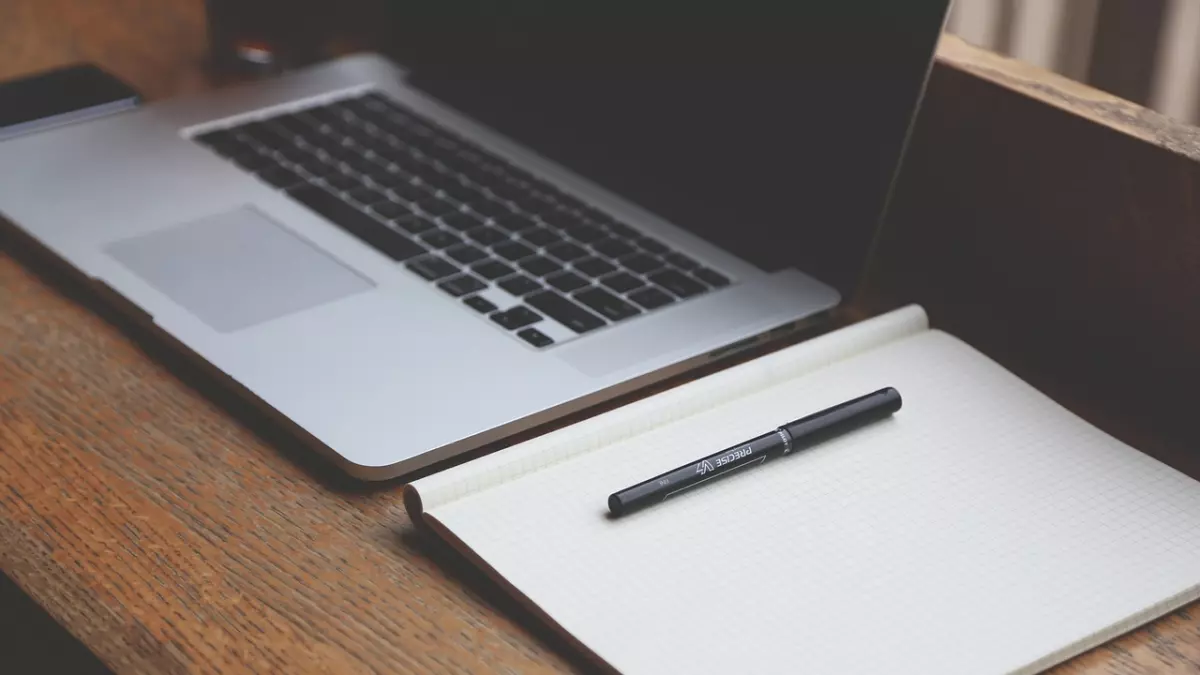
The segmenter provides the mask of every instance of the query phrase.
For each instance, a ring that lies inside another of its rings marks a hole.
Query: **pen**
[[[620,516],[663,501],[669,497],[747,467],[763,464],[767,461],[816,444],[864,424],[884,418],[900,409],[903,400],[896,389],[887,387],[801,418],[760,436],[733,446],[610,495],[608,503],[612,516]]]

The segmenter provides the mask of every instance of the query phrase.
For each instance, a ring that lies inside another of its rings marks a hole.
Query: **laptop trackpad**
[[[104,250],[130,270],[217,331],[232,332],[373,288],[373,283],[255,209],[247,206],[107,245]]]

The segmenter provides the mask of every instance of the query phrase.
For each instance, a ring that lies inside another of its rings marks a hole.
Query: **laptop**
[[[394,40],[387,55],[353,55],[249,85],[174,100],[0,142],[0,215],[89,280],[115,305],[212,367],[242,394],[279,414],[300,439],[364,480],[400,476],[815,323],[854,290],[876,233],[929,70],[946,11],[946,0],[828,0],[764,4],[723,2],[625,7],[619,3],[391,3]]]

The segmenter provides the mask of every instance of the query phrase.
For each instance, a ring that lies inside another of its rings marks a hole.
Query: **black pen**
[[[761,436],[738,444],[610,495],[608,503],[612,516],[620,516],[660,502],[680,492],[706,483],[746,467],[762,464],[769,460],[813,445],[867,423],[884,418],[900,409],[903,400],[896,389],[888,387],[834,406],[789,423]]]

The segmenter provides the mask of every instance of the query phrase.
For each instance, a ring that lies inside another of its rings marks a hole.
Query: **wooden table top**
[[[578,671],[587,667],[568,647],[452,553],[415,530],[405,514],[398,484],[361,485],[342,477],[265,422],[209,385],[185,364],[148,344],[137,342],[52,273],[5,250],[0,256],[0,569],[115,672],[373,672],[377,671],[546,672]],[[208,87],[200,67],[204,46],[201,0],[7,0],[0,8],[0,80],[78,60],[95,61],[156,98]],[[1185,610],[1060,667],[1062,673],[1191,673],[1200,667],[1200,620]],[[873,629],[869,610],[863,612],[863,640]]]

